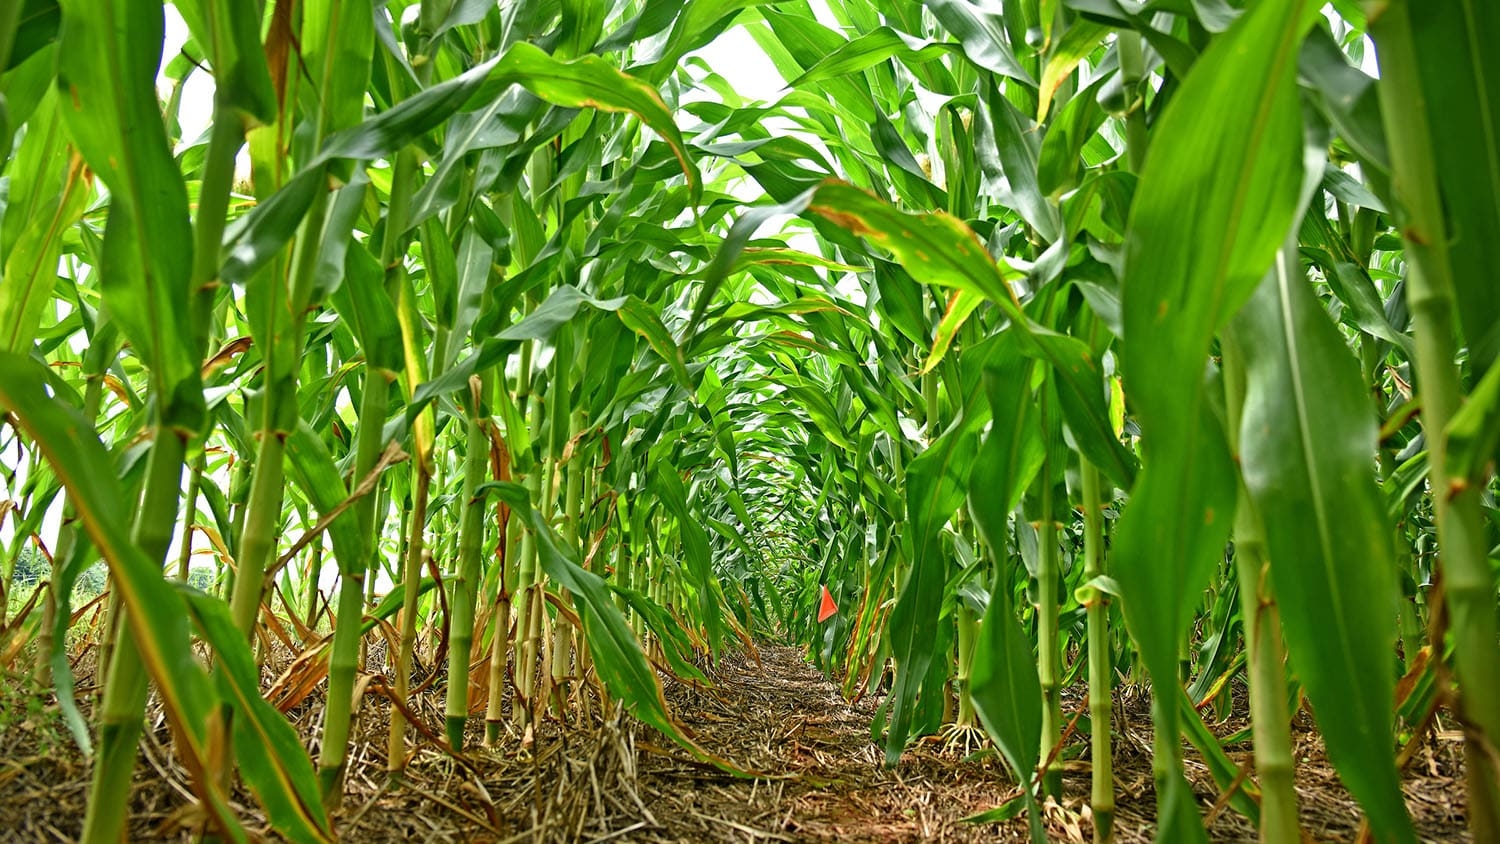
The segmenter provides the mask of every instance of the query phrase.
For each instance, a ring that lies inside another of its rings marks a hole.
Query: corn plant
[[[1203,814],[1183,774],[1184,737],[1267,842],[1299,836],[1289,704],[1307,698],[1332,762],[1380,841],[1415,841],[1397,764],[1444,706],[1462,723],[1474,839],[1500,838],[1493,454],[1500,443],[1500,304],[1484,262],[1499,236],[1494,10],[1473,0],[1197,3],[894,0],[457,2],[26,0],[1,9],[0,385],[9,522],[1,587],[27,545],[49,549],[50,577],[0,614],[0,657],[26,653],[94,767],[84,839],[117,842],[152,689],[215,836],[248,840],[228,792],[238,775],[289,840],[335,838],[357,692],[390,702],[386,771],[396,783],[411,759],[416,697],[442,694],[447,749],[537,742],[544,720],[582,724],[624,710],[701,760],[741,772],[679,729],[661,691],[663,673],[706,684],[720,654],[767,638],[799,643],[848,697],[882,697],[873,735],[896,766],[913,738],[991,742],[1019,786],[1033,839],[1043,840],[1042,801],[1061,796],[1067,685],[1086,683],[1095,840],[1112,839],[1114,691],[1124,682],[1150,689],[1159,840],[1206,841]],[[74,582],[99,559],[110,571],[99,636],[101,695],[84,717],[67,653]],[[747,100],[703,49],[743,28],[786,84],[772,101]],[[1205,721],[1246,682],[1256,756],[1249,784]],[[281,713],[324,689],[316,762]],[[193,77],[212,82],[202,137],[181,136]],[[293,656],[293,670],[267,688],[260,669]],[[168,15],[187,35],[166,52]],[[818,620],[823,589],[840,609]]]

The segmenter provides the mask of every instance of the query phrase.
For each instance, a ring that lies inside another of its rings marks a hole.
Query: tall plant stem
[[[573,626],[559,619],[554,635],[552,661],[552,676],[554,695],[554,708],[558,717],[565,717],[564,709],[569,693],[569,678],[573,676],[573,664],[575,645]],[[586,471],[586,462],[583,455],[575,452],[571,460],[561,468],[566,473],[563,487],[564,539],[573,547],[578,547],[581,535],[580,524],[583,500],[583,477]],[[569,430],[571,436],[581,432],[585,424],[585,412],[579,408],[571,414]]]
[[[434,458],[435,418],[431,405],[421,410],[412,422],[410,437],[414,487],[399,581],[404,590],[395,671],[395,697],[404,704],[409,693],[411,660],[414,652],[421,576],[424,561],[429,499],[435,469]],[[395,298],[402,348],[404,386],[407,400],[412,401],[419,385],[428,379],[429,370],[424,324],[418,308],[417,294],[411,278],[404,270],[404,233],[408,207],[403,207],[400,218],[387,217],[387,240],[383,257],[387,257],[387,292]],[[405,720],[393,707],[389,730],[387,768],[393,781],[398,781],[405,766]],[[405,176],[403,189],[414,189],[422,155],[415,148],[409,147],[398,153],[397,168]]]
[[[1234,523],[1235,557],[1245,641],[1255,764],[1262,792],[1259,836],[1264,843],[1299,840],[1297,799],[1294,785],[1295,763],[1291,738],[1284,648],[1277,604],[1271,591],[1269,565],[1263,527],[1242,479]],[[1242,351],[1231,328],[1220,337],[1230,445],[1238,458],[1241,420],[1246,388]]]
[[[330,655],[328,696],[324,714],[324,727],[318,763],[319,785],[325,802],[335,808],[341,803],[343,774],[350,732],[353,688],[360,648],[367,566],[371,565],[378,552],[378,537],[374,509],[379,495],[370,494],[355,503],[355,519],[361,535],[368,544],[362,558],[340,573],[338,604]],[[376,458],[368,457],[369,452],[379,452],[383,432],[378,420],[384,420],[390,387],[390,379],[367,365],[360,417],[369,421],[361,425],[356,441],[356,477],[361,477],[360,470],[373,466]]]
[[[206,455],[200,452],[191,469],[185,500],[185,511],[179,553],[177,579],[183,582],[187,581],[190,573],[193,542],[193,530],[197,512],[197,500],[201,486]]]
[[[267,350],[258,436],[259,441],[245,520],[236,557],[237,571],[230,607],[237,627],[252,640],[265,588],[264,572],[273,555],[280,531],[285,477],[284,470],[285,440],[295,426],[297,375],[295,354],[280,354],[275,350]],[[289,325],[277,327],[291,337],[301,337],[304,311],[319,257],[320,234],[328,202],[328,194],[320,191],[303,221],[293,252],[289,289],[275,297],[290,314]]]
[[[1094,590],[1086,608],[1088,672],[1088,703],[1091,727],[1091,804],[1094,820],[1094,840],[1103,844],[1112,840],[1115,803],[1113,783],[1111,735],[1113,678],[1106,592]],[[1082,459],[1081,473],[1084,525],[1084,577],[1087,582],[1104,575],[1104,551],[1103,506],[1098,469],[1086,459]]]
[[[490,653],[488,698],[485,715],[485,744],[494,748],[498,743],[503,723],[502,710],[505,691],[506,670],[510,657],[512,622],[512,595],[509,568],[520,552],[522,527],[520,518],[513,518],[507,523],[505,534],[501,539],[503,546],[502,570],[498,574],[493,616],[493,628]]]
[[[399,641],[394,692],[396,699],[406,702],[410,687],[410,672],[416,632],[422,564],[425,547],[424,538],[432,477],[432,468],[419,458],[413,466],[415,482],[402,580],[405,588],[399,627]],[[399,777],[405,767],[405,718],[393,708],[389,731],[387,769],[394,779]]]
[[[308,630],[309,636],[313,638],[317,628],[318,612],[321,597],[320,582],[324,559],[324,545],[315,543],[310,554],[304,587],[305,591],[303,610],[305,626]]]
[[[1117,47],[1121,72],[1121,81],[1125,91],[1127,106],[1125,118],[1126,150],[1126,160],[1131,172],[1139,173],[1144,163],[1148,142],[1148,129],[1146,123],[1144,99],[1137,100],[1145,75],[1142,37],[1137,32],[1119,32],[1117,39]]]
[[[147,672],[134,640],[122,626],[110,663],[99,716],[99,743],[81,841],[85,844],[117,844],[123,837],[137,747],[142,730],[147,693]],[[180,434],[158,424],[147,467],[147,475],[131,539],[150,559],[164,563],[175,526],[186,442]],[[123,607],[116,622],[123,625]]]
[[[71,557],[81,529],[77,521],[77,512],[70,495],[65,502],[55,557],[56,562],[43,606],[43,615],[37,641],[37,659],[34,671],[34,678],[38,687],[47,688],[53,684],[52,661],[59,597],[56,593],[57,566],[64,565]],[[86,359],[87,381],[84,392],[83,409],[84,418],[90,420],[97,419],[103,393],[103,348],[113,349],[113,340],[100,344],[101,350],[92,349]],[[105,657],[101,649],[100,658]]]
[[[358,666],[364,663],[366,641],[361,631],[367,590],[373,588],[375,579],[368,574],[379,569],[381,524],[378,514],[386,513],[386,487],[358,499],[352,507],[356,529],[364,544],[359,560],[340,562],[339,598],[330,657],[328,702],[325,708],[323,739],[318,762],[319,783],[324,800],[335,808],[341,803],[343,778],[351,726],[353,685]],[[393,359],[396,351],[372,348],[375,338],[361,338],[367,347],[359,425],[356,436],[353,478],[363,479],[376,465],[385,446],[384,431],[395,373],[373,363],[372,358]],[[381,245],[382,264],[386,269],[386,293],[397,287],[405,266],[400,259],[402,239],[398,233],[405,228],[417,166],[414,157],[399,154],[393,176],[385,239]]]
[[[1389,0],[1369,22],[1380,59],[1381,80],[1378,87],[1392,163],[1394,189],[1400,204],[1398,216],[1407,250],[1407,296],[1415,327],[1417,375],[1440,552],[1441,576],[1460,692],[1459,711],[1467,724],[1465,748],[1470,828],[1476,841],[1500,841],[1500,776],[1494,756],[1500,745],[1500,655],[1497,650],[1496,590],[1478,485],[1447,473],[1448,425],[1462,400],[1457,360],[1455,312],[1458,304],[1447,247],[1451,236],[1446,227],[1412,27],[1412,10],[1407,0]]]
[[[455,751],[461,751],[464,746],[464,733],[468,718],[469,661],[474,635],[474,618],[484,531],[485,499],[477,493],[488,465],[488,438],[482,413],[483,382],[477,375],[471,378],[462,494],[460,499],[463,509],[460,531],[457,572],[453,582],[453,601],[449,627],[450,657],[446,707],[446,726],[448,741]]]
[[[517,586],[515,592],[515,631],[512,643],[513,693],[511,711],[512,723],[522,728],[526,723],[535,676],[535,655],[532,630],[537,604],[535,600],[537,572],[535,538],[530,529],[522,526],[519,549]],[[532,487],[531,477],[528,477],[527,487]]]
[[[215,103],[209,146],[206,154],[196,217],[194,221],[194,246],[192,274],[194,322],[201,344],[207,340],[215,322],[212,318],[213,306],[219,284],[222,244],[238,154],[245,142],[243,119],[236,109],[224,103]]]
[[[958,708],[955,722],[958,727],[974,727],[977,722],[970,689],[970,680],[973,657],[979,629],[978,620],[974,612],[960,602],[955,611],[956,623],[956,660],[955,683],[958,693]]]
[[[1042,722],[1040,758],[1044,760],[1054,757],[1053,750],[1061,740],[1061,646],[1059,634],[1059,604],[1058,583],[1060,579],[1059,546],[1053,492],[1053,476],[1052,449],[1047,447],[1038,484],[1040,497],[1039,558],[1037,598],[1038,672],[1042,694]],[[1043,775],[1043,794],[1061,798],[1061,763],[1054,760]],[[1047,430],[1047,418],[1051,408],[1045,394],[1041,402],[1043,430]]]

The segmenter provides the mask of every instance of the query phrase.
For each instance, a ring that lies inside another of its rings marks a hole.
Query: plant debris
[[[883,768],[883,750],[870,736],[877,701],[848,702],[793,647],[765,646],[755,655],[739,652],[723,655],[707,689],[667,680],[669,704],[702,747],[762,776],[739,776],[691,758],[673,743],[622,714],[546,722],[527,747],[519,735],[507,735],[496,749],[481,748],[482,719],[473,719],[473,748],[460,764],[432,742],[419,742],[399,785],[388,782],[384,746],[389,705],[373,692],[362,701],[342,806],[332,816],[340,840],[354,842],[910,842],[1026,841],[1025,817],[990,825],[970,825],[964,818],[995,808],[1018,793],[1015,783],[996,754],[983,747],[968,753],[950,737],[930,737],[910,746],[895,769]],[[7,842],[74,842],[82,828],[90,767],[69,739],[53,704],[42,705],[16,683],[0,699],[0,827]],[[201,821],[183,771],[168,749],[168,729],[154,708],[143,743],[131,801],[130,840],[193,841]],[[1421,839],[1432,842],[1466,842],[1461,743],[1456,733],[1438,731],[1417,751],[1404,776],[1405,792]],[[1117,725],[1127,725],[1114,744],[1117,787],[1116,841],[1150,842],[1155,813],[1148,695],[1128,686],[1117,692]],[[1328,763],[1311,719],[1302,711],[1294,722],[1302,828],[1311,841],[1351,841],[1358,833],[1361,814]],[[1063,800],[1043,807],[1049,840],[1092,841],[1087,744],[1076,734],[1067,748],[1084,750],[1080,758],[1064,758]],[[1230,808],[1213,813],[1220,796],[1206,767],[1188,750],[1188,771],[1214,841],[1255,841],[1254,827]],[[237,790],[235,807],[257,839],[279,841],[249,794]],[[315,751],[321,698],[314,697],[289,715]],[[440,724],[443,687],[436,683],[414,701],[414,714]],[[1243,695],[1237,695],[1231,718],[1213,728],[1223,736],[1244,727]],[[1251,765],[1249,744],[1229,748],[1236,763]],[[1078,708],[1082,688],[1072,689],[1064,705]]]

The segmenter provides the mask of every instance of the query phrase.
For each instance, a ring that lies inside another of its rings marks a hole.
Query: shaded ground
[[[765,776],[741,779],[691,759],[687,753],[646,728],[589,717],[587,727],[547,725],[529,749],[512,735],[499,751],[477,750],[460,765],[429,742],[417,748],[402,788],[385,790],[384,737],[388,706],[368,696],[360,713],[345,803],[333,820],[344,841],[819,842],[1024,841],[1025,820],[976,827],[961,819],[999,805],[1016,791],[993,754],[971,754],[931,740],[909,749],[898,768],[886,771],[869,733],[875,702],[850,705],[790,648],[766,647],[759,656],[731,655],[722,660],[713,692],[672,684],[667,697],[703,748]],[[7,841],[73,841],[81,828],[88,770],[49,706],[28,702],[8,680],[0,696],[0,839]],[[157,718],[145,740],[132,803],[131,840],[193,840],[186,778],[164,747],[166,729]],[[1407,799],[1424,841],[1465,841],[1459,742],[1441,733],[1420,750],[1406,772]],[[1118,702],[1115,762],[1118,799],[1117,841],[1148,841],[1153,820],[1148,705],[1143,696],[1123,694]],[[1330,769],[1305,713],[1296,723],[1303,824],[1311,841],[1348,841],[1356,835],[1359,814]],[[1086,755],[1065,763],[1064,799],[1046,809],[1048,832],[1053,840],[1089,841],[1092,831],[1087,805],[1089,770]],[[1255,840],[1250,824],[1231,810],[1214,811],[1210,837],[1216,841]],[[1189,750],[1189,773],[1206,814],[1219,798],[1207,771]],[[314,700],[291,714],[311,747],[321,702]],[[421,697],[416,713],[429,724],[441,724],[441,689]],[[251,829],[266,833],[248,794],[238,800]],[[1249,764],[1248,744],[1230,747],[1236,762]],[[1241,725],[1215,725],[1223,736]]]

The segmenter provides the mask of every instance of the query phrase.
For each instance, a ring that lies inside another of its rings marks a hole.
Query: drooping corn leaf
[[[521,85],[543,100],[560,106],[633,113],[669,142],[694,195],[701,189],[701,177],[669,110],[654,89],[591,55],[568,63],[556,60],[537,47],[522,41],[506,52],[449,80],[426,89],[375,116],[331,134],[313,159],[277,193],[257,206],[234,229],[227,239],[228,258],[224,268],[225,279],[236,283],[249,277],[285,245],[312,204],[316,192],[325,188],[325,172],[334,162],[355,162],[390,156],[459,112],[478,108],[502,96],[511,85]]]
[[[1004,565],[998,566],[988,605],[982,621],[970,671],[969,685],[975,712],[1020,781],[1027,805],[1033,841],[1046,841],[1041,828],[1035,792],[1031,785],[1040,761],[1040,745],[1042,729],[1042,695],[1035,657],[1030,641],[1014,613],[1010,590],[1011,578]]]
[[[260,694],[259,670],[239,628],[235,625],[226,602],[177,583],[180,600],[184,600],[198,630],[214,650],[218,659],[214,678],[221,699],[235,710],[232,722],[235,753],[241,775],[267,811],[268,818],[278,833],[296,842],[332,842],[333,836],[323,807],[312,763],[288,720]]]
[[[184,755],[193,774],[193,787],[221,829],[237,841],[247,840],[220,787],[214,761],[222,751],[214,747],[217,697],[191,647],[185,605],[163,578],[160,570],[129,539],[128,498],[113,470],[114,464],[91,425],[70,407],[53,399],[48,393],[40,363],[9,352],[0,352],[0,406],[4,407],[34,441],[68,491],[70,501],[85,531],[110,567],[113,584],[121,599],[128,631],[174,725],[178,750]]]
[[[706,531],[691,511],[686,490],[675,466],[664,462],[656,467],[654,487],[663,505],[677,520],[683,538],[684,552],[688,565],[695,575],[695,581],[692,586],[698,597],[699,617],[708,632],[710,646],[715,656],[722,644],[724,631],[712,562],[711,552]]]
[[[1264,525],[1272,580],[1291,662],[1313,705],[1332,760],[1382,840],[1415,841],[1395,765],[1391,713],[1394,703],[1393,651],[1396,631],[1391,623],[1397,599],[1396,569],[1391,544],[1392,531],[1373,474],[1377,427],[1360,373],[1343,339],[1315,299],[1295,252],[1288,247],[1231,326],[1244,351],[1247,383],[1241,430],[1240,464],[1246,486]]]

